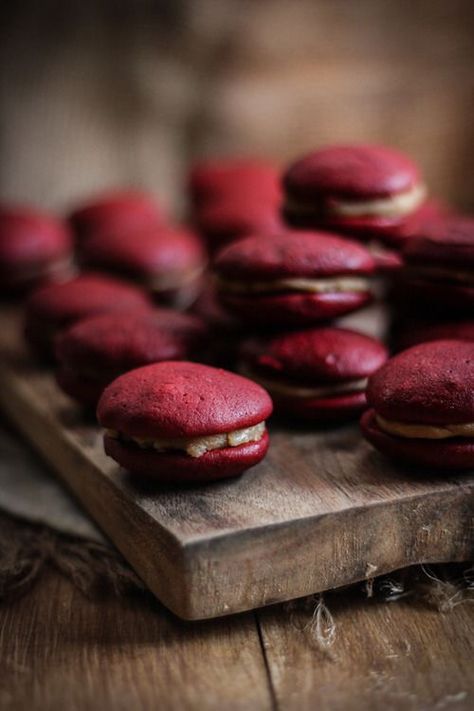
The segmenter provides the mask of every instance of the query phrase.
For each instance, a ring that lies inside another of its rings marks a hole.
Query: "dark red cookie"
[[[215,262],[215,270],[218,280],[218,291],[221,302],[230,312],[250,323],[283,327],[288,326],[309,325],[353,311],[370,302],[372,295],[367,277],[373,273],[375,266],[373,258],[364,246],[332,234],[317,232],[286,231],[278,234],[249,236],[224,248],[218,255]]]
[[[279,208],[277,204],[260,200],[253,194],[240,193],[233,197],[220,201],[213,202],[205,205],[196,211],[195,222],[199,231],[203,236],[211,252],[214,252],[221,247],[228,244],[237,239],[254,232],[271,233],[284,228],[279,212]]]
[[[51,215],[27,208],[0,206],[0,292],[7,292],[32,286],[43,280],[67,278],[72,268],[72,241],[70,233],[66,225]]]
[[[444,340],[417,345],[395,356],[370,378],[367,390],[367,400],[372,409],[362,417],[361,425],[364,435],[376,448],[392,457],[434,468],[474,469],[474,343],[449,340]]]
[[[284,174],[283,183],[286,197],[283,212],[289,223],[298,226],[329,228],[361,235],[382,233],[401,224],[420,207],[425,198],[425,191],[417,166],[404,155],[386,147],[363,145],[329,147],[318,150],[293,163]]]
[[[163,223],[162,213],[153,196],[146,192],[131,190],[115,190],[100,195],[79,207],[72,212],[69,219],[76,235],[81,239],[97,233],[118,233],[131,231]]]
[[[412,214],[402,223],[386,229],[378,235],[383,242],[389,246],[399,250],[406,246],[411,240],[421,235],[429,234],[432,229],[436,230],[453,216],[450,209],[447,205],[436,199],[428,199]]]
[[[279,176],[275,166],[269,163],[255,159],[236,158],[205,161],[198,163],[191,169],[189,177],[189,189],[192,201],[197,206],[224,201],[242,194],[253,195],[256,200],[262,200],[275,204],[280,201],[280,193]]]
[[[387,350],[380,342],[368,336],[342,328],[319,328],[281,335],[269,340],[251,340],[242,348],[241,372],[260,383],[268,390],[278,413],[322,422],[348,419],[358,415],[366,404],[365,391],[367,378],[383,365],[387,358]]]
[[[167,309],[156,309],[149,312],[132,312],[127,314],[107,313],[83,319],[60,333],[56,341],[56,358],[59,368],[57,374],[58,383],[66,393],[84,405],[95,405],[106,385],[121,374],[137,367],[161,361],[186,359],[199,350],[206,338],[206,327],[199,317]]]
[[[89,267],[108,271],[132,279],[151,291],[159,301],[179,306],[187,306],[196,297],[206,260],[205,252],[200,238],[192,232],[183,228],[174,229],[157,227],[131,233],[125,232],[118,234],[97,234],[89,238],[83,245],[82,256],[83,262]]]
[[[453,218],[441,222],[436,228],[432,227],[427,235],[411,239],[403,252],[405,267],[403,274],[407,297],[412,301],[418,300],[430,308],[436,306],[464,313],[474,314],[474,218]]]
[[[131,472],[148,476],[161,483],[198,483],[237,475],[263,458],[268,448],[268,436],[264,423],[272,411],[272,403],[265,390],[250,380],[226,371],[195,363],[167,361],[137,369],[119,377],[106,388],[99,402],[97,413],[100,424],[107,429],[104,439],[106,453]]]
[[[53,353],[53,342],[56,335],[60,330],[83,318],[97,314],[111,312],[125,313],[134,310],[151,309],[151,303],[146,294],[140,289],[117,279],[93,273],[86,273],[66,282],[44,286],[34,291],[29,298],[26,307],[25,335],[29,343],[38,354],[50,358]]]

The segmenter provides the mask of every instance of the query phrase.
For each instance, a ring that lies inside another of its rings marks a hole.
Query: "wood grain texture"
[[[335,625],[336,639],[329,651],[322,651],[316,644],[311,626],[313,609],[294,609],[290,616],[279,607],[260,611],[259,616],[263,643],[278,707],[290,711],[376,711],[383,708],[392,711],[419,711],[423,710],[469,711],[474,706],[474,618],[471,604],[458,605],[448,614],[409,599],[390,603],[367,599],[363,592],[351,590],[325,597]]]
[[[0,318],[1,348],[0,405],[52,466],[159,599],[181,617],[196,620],[254,608],[341,586],[415,563],[472,559],[474,546],[473,517],[474,473],[459,476],[421,475],[407,468],[389,464],[362,440],[356,425],[323,431],[271,429],[271,450],[265,461],[236,480],[186,489],[144,489],[103,453],[100,429],[84,421],[79,410],[59,391],[50,373],[35,366],[20,343],[18,318],[10,313]]]
[[[0,705],[3,711],[57,711],[61,710],[76,711],[98,709],[102,711],[159,710],[194,711],[201,709],[228,709],[232,711],[263,710],[271,709],[268,678],[253,614],[249,614],[212,622],[191,624],[180,621],[150,597],[124,598],[87,599],[63,579],[52,575],[43,581],[35,592],[15,603],[0,607]]]

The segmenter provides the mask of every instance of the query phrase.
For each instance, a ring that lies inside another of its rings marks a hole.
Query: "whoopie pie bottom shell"
[[[354,311],[373,301],[373,294],[369,291],[362,292],[337,292],[321,294],[291,294],[269,295],[249,297],[231,296],[227,294],[220,294],[221,303],[232,313],[247,323],[275,325],[282,326],[299,326],[308,325],[331,319]]]
[[[312,421],[317,423],[345,421],[358,417],[366,406],[365,392],[354,392],[326,398],[301,398],[271,394],[276,414],[283,417],[288,416],[295,417],[307,421]]]
[[[118,440],[104,434],[104,448],[107,455],[111,457],[125,469],[134,474],[142,476],[162,484],[182,484],[203,483],[237,476],[247,469],[255,465],[265,457],[269,446],[269,435],[266,431],[260,441],[240,445],[236,447],[228,447],[207,452],[198,458],[179,453],[160,453],[151,449],[149,450],[123,444]]]
[[[446,282],[438,282],[426,280],[407,279],[404,283],[407,296],[413,299],[419,300],[422,304],[430,308],[434,305],[443,309],[456,309],[456,312],[468,313],[472,315],[474,312],[474,287],[470,287]]]
[[[464,439],[460,438],[444,440],[412,439],[394,436],[383,431],[377,424],[374,410],[370,409],[362,415],[360,423],[363,435],[375,448],[390,458],[441,470],[465,470],[474,468],[474,439]]]
[[[96,381],[90,378],[85,377],[60,367],[55,373],[56,381],[63,392],[80,404],[89,408],[95,408],[100,397],[104,389],[108,384],[107,382]]]

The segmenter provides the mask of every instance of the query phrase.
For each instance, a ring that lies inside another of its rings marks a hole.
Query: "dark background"
[[[106,185],[135,184],[150,187],[165,203],[178,208],[184,172],[190,159],[203,154],[254,153],[271,156],[283,162],[325,142],[354,141],[384,142],[405,149],[421,162],[433,192],[464,208],[474,208],[473,166],[474,162],[474,2],[467,0],[171,0],[167,2],[95,0],[22,0],[2,4],[0,40],[0,195],[2,199],[36,203],[60,209]]]

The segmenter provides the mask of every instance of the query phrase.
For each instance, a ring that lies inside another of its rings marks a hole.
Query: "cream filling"
[[[406,438],[421,439],[444,439],[456,437],[474,437],[474,422],[449,425],[421,425],[390,420],[389,421],[376,413],[375,418],[380,428],[387,433]]]
[[[444,267],[422,266],[409,267],[408,273],[413,277],[440,279],[446,279],[463,283],[474,284],[474,272],[471,270],[458,270],[454,268]]]
[[[360,379],[333,384],[327,386],[311,387],[299,386],[268,378],[256,373],[245,365],[241,365],[239,369],[242,374],[260,384],[271,393],[300,398],[305,399],[323,397],[346,393],[361,392],[365,390],[367,385],[367,378]]]
[[[106,431],[107,436],[116,439],[121,439],[132,442],[137,445],[142,449],[153,449],[159,452],[174,451],[183,451],[188,455],[192,457],[197,458],[209,451],[231,447],[236,447],[245,443],[256,442],[262,439],[266,430],[265,421],[253,426],[236,430],[229,433],[225,433],[192,438],[148,438],[130,437],[116,431],[108,429]]]
[[[396,194],[385,198],[379,198],[367,201],[335,201],[330,205],[330,210],[333,214],[350,217],[359,217],[369,215],[374,215],[380,217],[397,217],[412,213],[422,203],[426,196],[426,187],[422,184],[418,184],[411,189],[405,192]]]
[[[427,195],[426,185],[418,184],[410,190],[387,197],[364,201],[352,200],[334,200],[329,203],[318,203],[314,201],[302,202],[289,198],[285,204],[285,209],[291,213],[304,215],[322,214],[326,213],[344,217],[362,217],[366,216],[385,217],[400,217],[412,213],[423,201]]]
[[[317,279],[299,278],[287,278],[277,279],[267,282],[244,282],[222,279],[218,278],[218,286],[220,290],[238,293],[263,293],[285,291],[289,291],[310,293],[355,292],[353,291],[362,292],[369,290],[369,282],[366,278],[360,277],[342,277]]]

